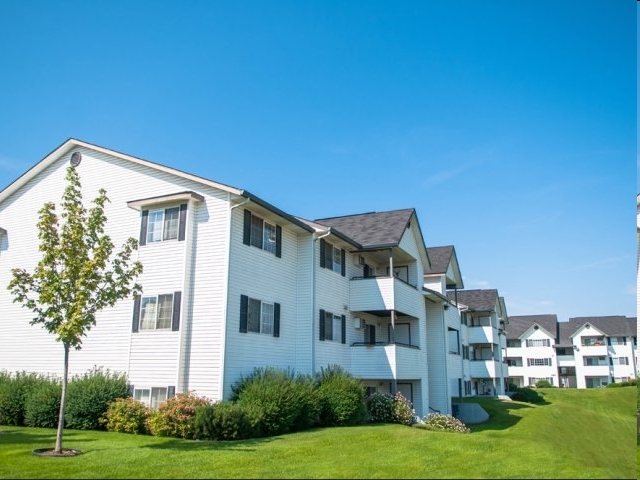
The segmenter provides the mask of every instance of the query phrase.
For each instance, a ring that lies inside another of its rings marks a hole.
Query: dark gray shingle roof
[[[431,265],[426,273],[439,274],[446,274],[454,250],[453,246],[441,246],[439,247],[431,247],[427,248],[427,252]]]
[[[553,314],[544,314],[540,315],[514,316],[509,316],[509,322],[506,328],[506,339],[518,339],[531,327],[536,324],[553,336],[555,338],[557,335],[557,323],[558,325],[557,315]]]
[[[412,208],[383,212],[374,212],[338,217],[319,219],[314,220],[319,224],[330,227],[337,230],[341,233],[354,240],[364,248],[394,246],[398,245],[404,233],[415,210]]]
[[[570,345],[570,337],[579,329],[587,323],[591,324],[597,329],[606,335],[611,337],[620,336],[632,337],[637,335],[637,317],[613,316],[600,316],[598,317],[574,317],[565,322],[559,322],[560,342],[561,345]]]
[[[458,303],[468,306],[470,310],[479,311],[493,311],[497,308],[497,304],[499,297],[496,289],[479,289],[475,290],[457,290],[457,299]],[[447,294],[448,298],[452,301],[456,301],[456,292],[449,291]]]

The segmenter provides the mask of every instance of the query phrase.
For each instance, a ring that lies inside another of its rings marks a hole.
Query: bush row
[[[241,378],[233,387],[229,400],[211,403],[190,392],[176,395],[160,405],[157,410],[150,410],[132,399],[119,399],[111,403],[102,421],[108,430],[131,433],[149,433],[153,435],[206,440],[235,440],[271,436],[313,428],[355,425],[370,422],[412,424],[414,417],[410,402],[399,393],[394,396],[387,394],[375,393],[366,399],[363,383],[338,366],[328,366],[313,377],[297,374],[293,371],[268,367],[255,369],[250,375]]]
[[[60,404],[62,388],[60,379],[35,373],[18,372],[12,375],[3,370],[0,374],[0,424],[22,426],[53,428],[58,426]],[[118,398],[127,396],[127,381],[124,375],[95,367],[83,375],[74,376],[68,381],[64,421],[67,428],[86,430],[95,430],[103,428],[99,420],[105,413],[110,402]]]

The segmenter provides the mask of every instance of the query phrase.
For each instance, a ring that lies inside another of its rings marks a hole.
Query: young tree
[[[66,172],[67,185],[62,198],[62,222],[56,213],[54,202],[48,202],[39,210],[38,235],[40,241],[39,250],[42,254],[33,274],[19,268],[12,269],[13,276],[8,287],[16,301],[36,314],[29,324],[39,324],[55,337],[56,341],[61,342],[64,350],[64,368],[57,434],[54,454],[62,454],[62,441],[64,422],[65,399],[68,380],[69,352],[71,347],[77,350],[82,349],[82,339],[96,322],[96,313],[104,308],[113,306],[118,300],[141,293],[142,287],[135,281],[142,270],[142,263],[132,260],[132,254],[139,247],[135,238],[129,238],[118,253],[112,256],[114,246],[109,236],[104,233],[105,218],[104,207],[108,200],[105,189],[101,189],[88,212],[82,203],[81,184],[77,171],[71,165]]]

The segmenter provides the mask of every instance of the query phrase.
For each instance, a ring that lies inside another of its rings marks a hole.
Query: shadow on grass
[[[496,398],[483,398],[476,397],[466,399],[466,403],[478,403],[489,415],[490,419],[486,422],[478,424],[468,425],[472,432],[479,432],[491,430],[502,430],[512,427],[520,421],[522,417],[519,413],[520,410],[534,408],[541,406],[549,405],[551,403],[547,401],[534,404],[523,402],[504,400],[500,400]]]
[[[218,450],[230,450],[252,452],[262,445],[279,440],[281,438],[277,437],[266,437],[232,441],[228,440],[223,441],[203,440],[186,440],[174,438],[166,438],[166,440],[160,443],[156,442],[146,445],[141,445],[140,448],[144,448],[164,450],[190,451],[207,450],[217,451]]]

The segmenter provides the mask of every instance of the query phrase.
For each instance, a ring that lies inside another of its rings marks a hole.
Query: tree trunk
[[[57,431],[56,438],[55,453],[61,454],[62,450],[62,444],[64,424],[64,414],[66,402],[66,392],[68,380],[69,352],[70,346],[68,342],[63,342],[64,348],[64,369],[62,383],[62,389]]]

